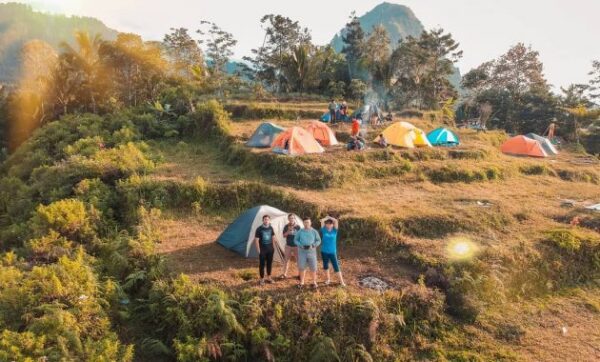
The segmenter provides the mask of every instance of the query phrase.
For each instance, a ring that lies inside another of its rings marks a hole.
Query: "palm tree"
[[[103,41],[99,33],[92,37],[87,32],[79,31],[75,33],[75,39],[77,46],[77,50],[69,44],[63,41],[60,45],[62,52],[61,56],[62,64],[75,74],[76,79],[69,79],[76,83],[75,87],[79,93],[79,97],[85,99],[87,95],[91,104],[92,112],[96,113],[97,109],[97,94],[100,81],[101,65],[99,51]]]

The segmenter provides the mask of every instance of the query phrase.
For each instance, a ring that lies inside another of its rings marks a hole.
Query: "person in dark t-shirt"
[[[285,279],[287,277],[288,270],[290,263],[292,257],[298,258],[298,249],[294,242],[294,238],[297,231],[301,229],[299,225],[296,222],[296,217],[292,214],[288,214],[288,224],[286,224],[283,230],[283,235],[286,239],[286,244],[284,254],[284,268],[283,273],[280,278]]]
[[[262,286],[265,282],[272,283],[271,275],[273,258],[275,249],[274,243],[277,243],[274,230],[270,223],[270,215],[264,215],[262,219],[263,223],[256,229],[254,241],[259,254],[259,263],[260,283]],[[267,277],[265,280],[265,268],[266,267]]]

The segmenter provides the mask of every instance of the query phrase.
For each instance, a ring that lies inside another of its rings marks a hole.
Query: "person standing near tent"
[[[322,238],[321,253],[323,264],[323,268],[326,272],[327,278],[325,284],[328,285],[331,283],[329,264],[330,262],[339,280],[340,285],[344,287],[346,286],[339,266],[339,261],[337,255],[337,236],[339,228],[339,221],[331,216],[327,216],[326,218],[321,219],[321,230]]]
[[[334,99],[332,99],[328,107],[330,115],[330,121],[333,125],[334,124],[336,120],[336,116],[337,104],[336,104]]]
[[[317,256],[316,249],[321,243],[321,239],[319,234],[312,226],[311,218],[303,218],[304,229],[298,230],[294,238],[294,242],[298,249],[298,267],[300,274],[300,279],[299,286],[301,289],[304,285],[306,268],[308,267],[311,271],[313,275],[313,285],[315,289],[318,287],[317,276]]]
[[[262,224],[256,229],[254,242],[257,250],[259,253],[259,263],[260,283],[262,286],[265,282],[272,283],[271,275],[272,271],[272,265],[275,249],[274,243],[278,242],[276,238],[274,230],[270,223],[270,216],[265,214],[262,218]],[[265,267],[267,277],[265,280]]]
[[[343,121],[345,121],[347,118],[347,113],[348,107],[346,101],[342,101],[341,105],[340,106],[340,115],[341,115],[340,119]]]
[[[353,118],[352,122],[351,131],[351,136],[356,137],[357,137],[360,131],[361,121],[357,118]]]
[[[285,225],[283,231],[283,235],[286,239],[285,253],[284,258],[284,266],[283,273],[280,277],[284,279],[287,278],[288,269],[292,256],[298,259],[298,248],[294,242],[295,234],[301,229],[299,225],[296,224],[296,217],[292,214],[288,214],[288,224]]]

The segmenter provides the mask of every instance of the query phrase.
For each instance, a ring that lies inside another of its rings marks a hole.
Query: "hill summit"
[[[423,25],[410,8],[406,6],[387,2],[383,2],[368,12],[361,16],[359,18],[362,29],[368,34],[372,31],[373,27],[382,24],[389,34],[392,46],[393,44],[394,48],[398,41],[408,36],[419,36],[425,29]],[[331,44],[338,53],[343,49],[343,42],[342,37],[344,29],[334,36]]]

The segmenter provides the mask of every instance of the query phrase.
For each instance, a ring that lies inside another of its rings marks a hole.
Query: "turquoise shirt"
[[[329,232],[326,227],[322,227],[321,230],[322,235],[322,239],[321,252],[329,254],[336,254],[337,250],[337,237],[338,229],[333,228]]]
[[[311,228],[309,229],[302,229],[297,232],[294,238],[294,244],[300,247],[307,246],[311,246],[318,247],[321,243],[321,239],[318,232],[315,229]]]

